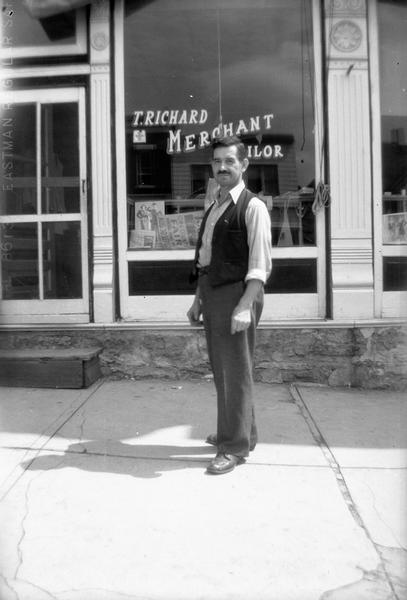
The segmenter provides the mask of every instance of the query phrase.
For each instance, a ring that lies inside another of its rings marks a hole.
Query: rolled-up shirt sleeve
[[[270,215],[264,202],[258,198],[254,197],[250,201],[247,207],[245,218],[248,236],[249,256],[248,271],[244,281],[252,279],[260,280],[265,284],[271,273],[272,267],[272,253],[271,224]]]

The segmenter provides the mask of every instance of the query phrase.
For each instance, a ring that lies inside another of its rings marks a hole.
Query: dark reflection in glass
[[[13,224],[1,224],[0,230],[1,272],[2,297],[6,300],[29,299],[39,299],[38,254],[37,224],[33,223],[15,223]]]
[[[81,251],[80,222],[52,222],[42,224],[43,262],[44,299],[82,298],[82,274]]]
[[[407,6],[405,2],[391,2],[387,1],[378,2],[380,71],[381,114],[383,191],[389,199],[390,194],[400,195],[407,187],[407,102],[405,84],[407,77],[407,63],[405,59],[407,52],[407,38],[406,34],[407,22]]]
[[[191,261],[178,261],[165,261],[165,268],[157,261],[128,262],[129,284],[129,295],[164,295],[168,294],[175,295],[189,295],[195,293],[195,284],[188,283],[192,265]],[[269,294],[296,293],[317,293],[317,259],[274,259],[273,264],[273,270],[271,278],[265,288],[265,292]]]
[[[0,164],[0,173],[2,193],[0,203],[0,215],[10,215],[35,214],[37,210],[37,194],[36,181],[37,169],[36,146],[36,104],[13,104],[3,108],[2,115],[2,149],[3,155]]]
[[[273,294],[294,293],[317,293],[317,263],[316,259],[275,259],[273,262],[273,270],[270,278],[265,287],[265,292]]]
[[[407,257],[399,256],[392,257],[384,257],[383,262],[383,287],[384,291],[407,291]]]
[[[80,212],[80,198],[78,128],[78,103],[57,103],[42,105],[41,110],[41,165],[42,187],[42,213],[73,213]]]

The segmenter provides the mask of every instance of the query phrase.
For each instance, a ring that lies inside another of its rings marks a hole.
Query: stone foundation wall
[[[257,381],[276,383],[303,381],[326,384],[333,386],[352,386],[365,388],[407,390],[407,326],[359,327],[325,327],[318,328],[259,328],[255,362],[255,377]],[[0,334],[0,349],[99,347],[103,349],[100,357],[103,374],[122,377],[179,379],[209,375],[210,371],[203,330],[189,329],[154,329],[146,330],[125,326],[121,327],[101,328],[89,326],[80,328],[16,330],[3,330]]]

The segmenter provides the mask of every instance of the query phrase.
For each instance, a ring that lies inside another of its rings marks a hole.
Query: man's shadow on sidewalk
[[[79,442],[71,444],[64,450],[55,454],[39,456],[21,463],[21,467],[26,470],[35,471],[40,470],[45,471],[69,468],[74,468],[96,473],[105,472],[114,474],[145,478],[153,478],[160,477],[164,472],[189,468],[205,469],[217,449],[204,443],[198,446],[184,446],[149,444],[128,444],[118,441],[109,441],[105,443],[98,441]],[[43,448],[42,452],[56,451],[52,448]]]

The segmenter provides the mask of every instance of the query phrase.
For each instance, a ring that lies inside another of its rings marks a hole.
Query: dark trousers
[[[199,280],[204,324],[209,358],[213,373],[217,396],[217,407],[218,411],[217,422],[218,451],[243,457],[249,455],[249,448],[256,446],[257,436],[253,399],[253,364],[256,329],[263,307],[263,290],[253,304],[251,325],[247,330],[231,334],[231,316],[244,291],[244,283],[240,282],[216,287],[212,287],[209,283],[207,275],[202,275]]]

